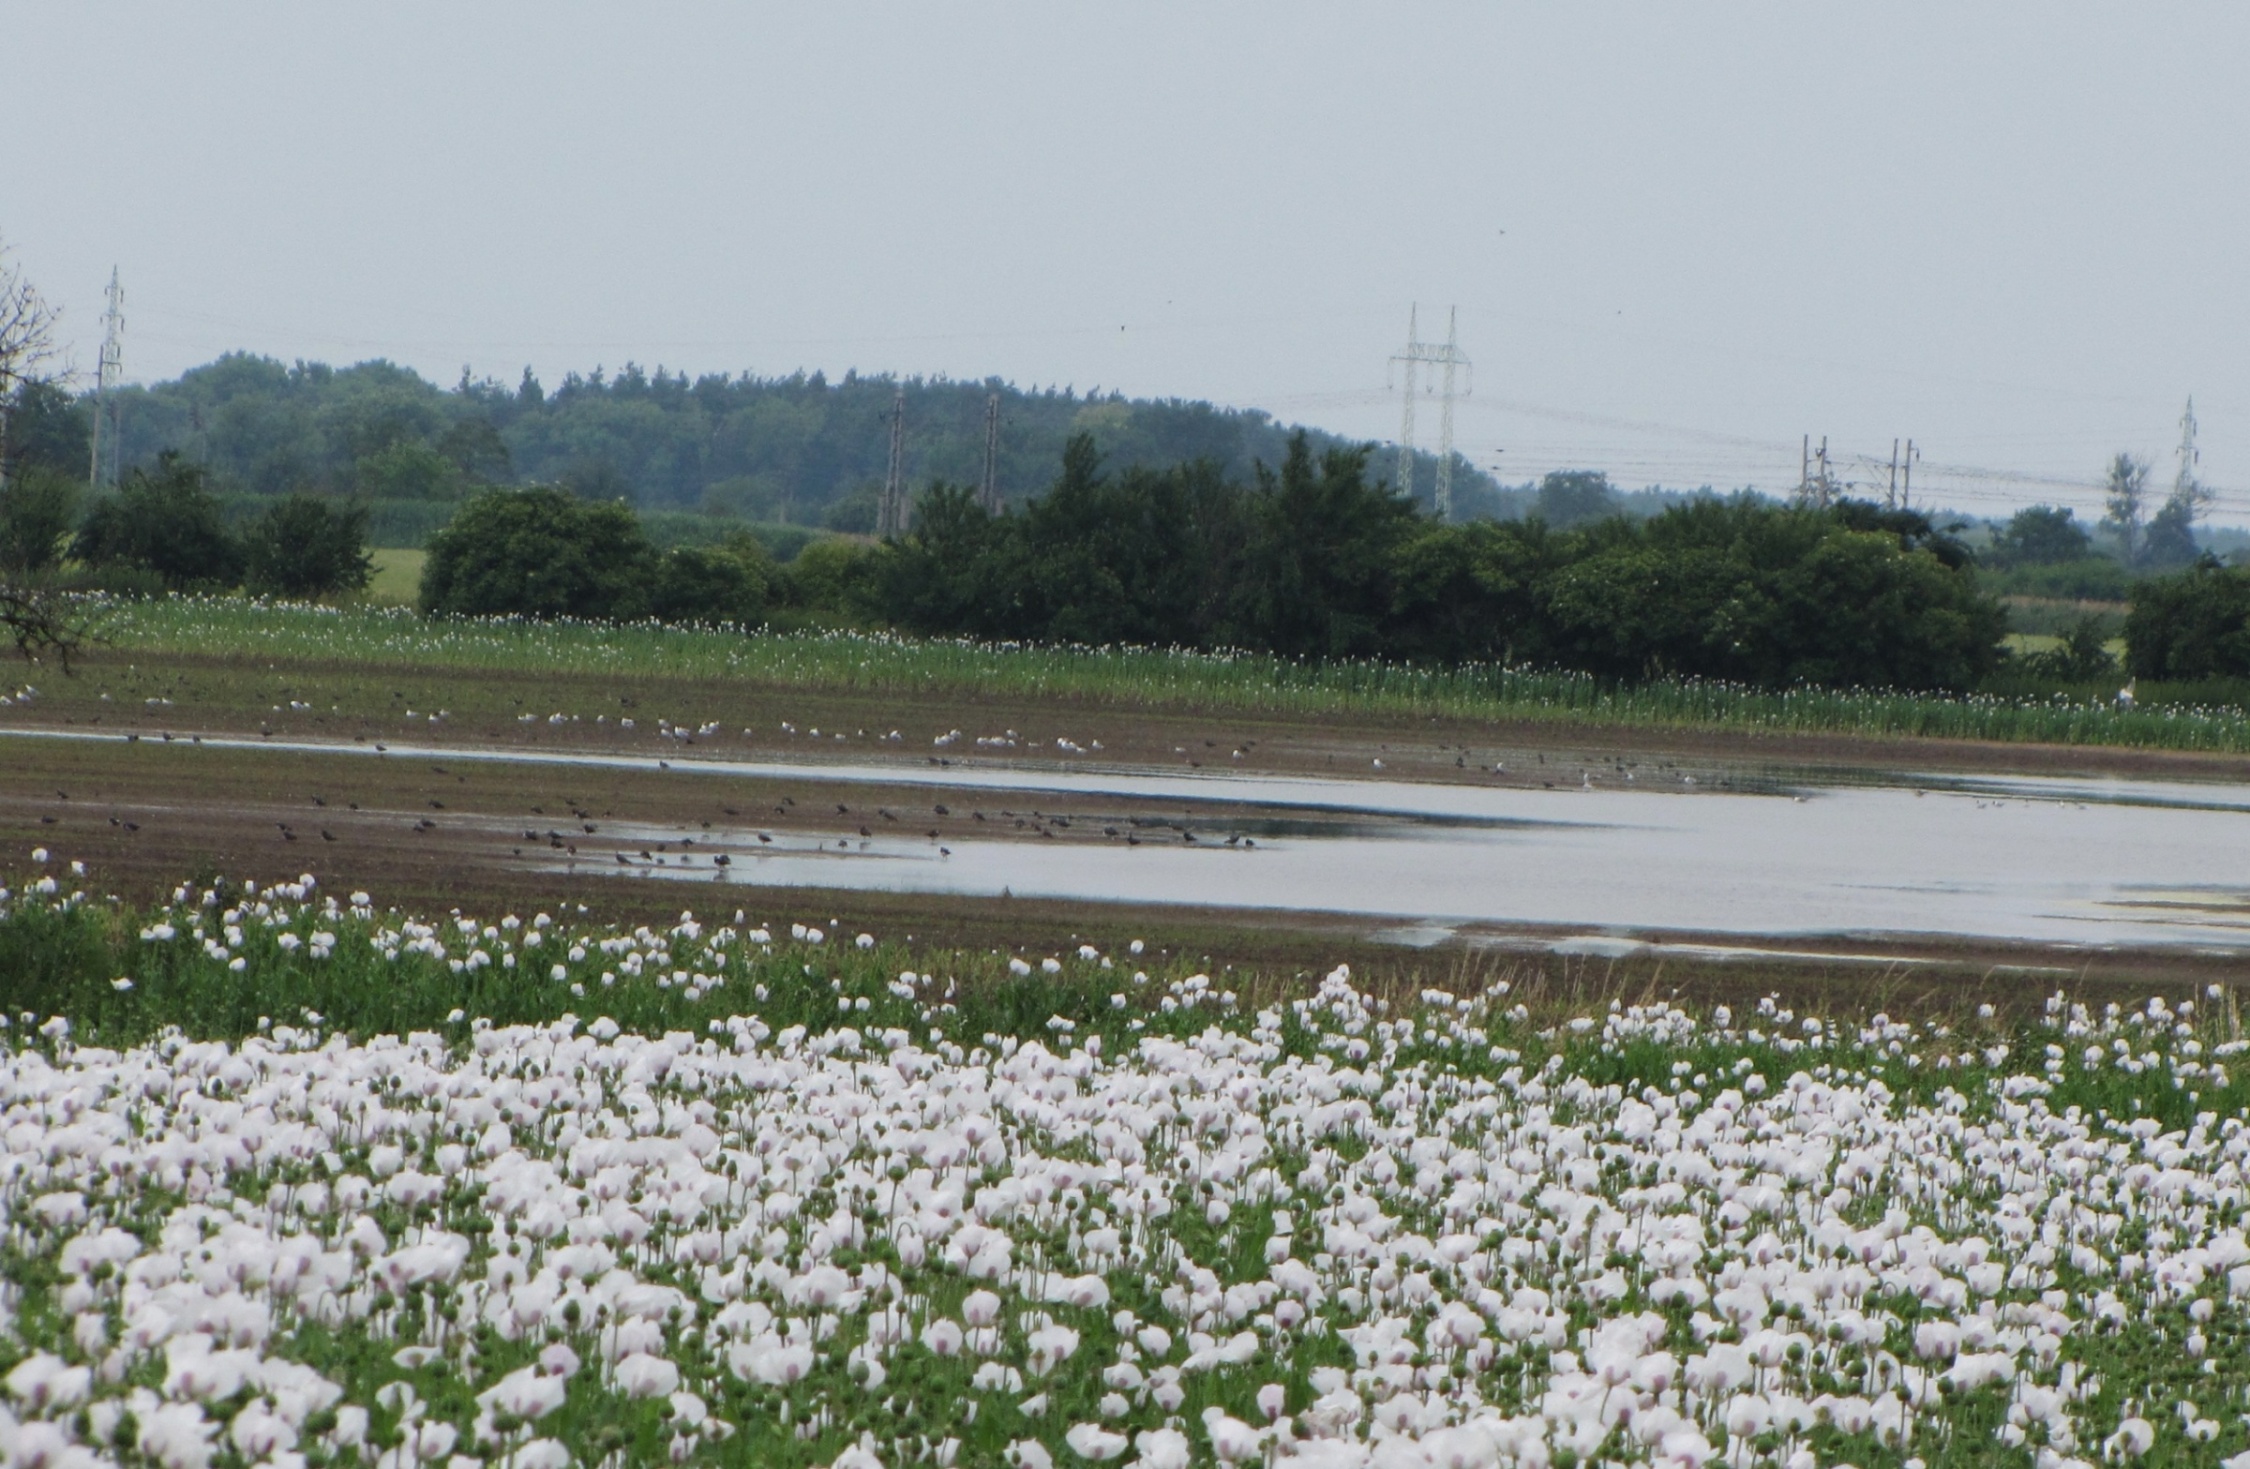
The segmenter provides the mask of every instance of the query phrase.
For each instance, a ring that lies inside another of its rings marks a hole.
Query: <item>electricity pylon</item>
[[[124,296],[115,266],[107,292],[108,306],[103,318],[105,330],[96,382],[90,460],[89,483],[97,489],[104,483],[103,447],[106,433],[110,455],[108,478],[114,482],[120,455],[121,404],[112,396],[121,382],[122,340],[125,321],[122,311]]]
[[[1413,493],[1415,420],[1419,365],[1425,362],[1441,369],[1441,418],[1435,494],[1437,516],[1441,523],[1452,519],[1453,410],[1456,393],[1456,370],[1473,366],[1457,346],[1457,308],[1449,309],[1448,339],[1442,346],[1420,342],[1418,335],[1418,306],[1411,306],[1408,343],[1391,361],[1404,363],[1404,405],[1399,453],[1399,487],[1410,499]]]

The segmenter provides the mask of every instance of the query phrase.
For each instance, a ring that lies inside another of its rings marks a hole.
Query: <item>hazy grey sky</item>
[[[1605,468],[1624,484],[1793,484],[1802,432],[1886,461],[1895,435],[1923,446],[1922,485],[1965,509],[2097,495],[1993,474],[2091,483],[2118,448],[2153,456],[2168,484],[2182,400],[2195,394],[2206,480],[2223,489],[2226,519],[2250,518],[2250,8],[2239,4],[865,5],[27,5],[0,0],[0,237],[58,302],[81,367],[95,360],[102,290],[114,262],[128,289],[128,375],[163,378],[230,348],[338,362],[385,355],[440,379],[660,363],[680,370],[913,372],[1215,399],[1386,441],[1399,431],[1386,365],[1418,300],[1427,337],[1456,303],[1475,388],[1458,410],[1459,447],[1514,480],[1561,465]]]

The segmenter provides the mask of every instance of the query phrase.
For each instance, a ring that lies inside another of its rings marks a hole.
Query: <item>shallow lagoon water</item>
[[[1842,789],[1793,798],[1593,792],[1458,791],[1412,787],[1423,803],[1485,807],[1486,823],[1433,825],[1404,810],[1385,823],[1361,815],[1387,792],[1320,793],[1357,808],[1334,834],[1280,834],[1209,809],[1203,840],[1104,846],[1012,840],[951,842],[948,856],[926,842],[881,838],[848,846],[726,844],[734,883],[972,894],[1360,914],[1419,924],[1397,936],[1424,942],[1459,924],[1784,936],[1941,936],[2049,944],[2250,949],[2250,813],[2050,800],[1995,800],[1906,789]],[[711,872],[693,865],[641,869],[708,880]],[[1209,838],[1249,832],[1255,848],[1221,846]]]
[[[754,828],[699,833],[695,860],[633,864],[635,874],[746,886],[818,887],[1368,915],[1402,935],[1440,936],[1461,925],[1633,933],[1960,938],[2046,944],[2250,951],[2250,787],[2214,784],[1861,773],[1853,783],[1757,795],[1651,783],[1542,789],[1058,766],[738,761],[703,756],[564,753],[391,743],[394,757],[659,769],[692,779],[816,780],[1030,795],[1079,821],[1098,820],[1118,797],[1177,804],[1199,841],[1168,832],[1137,845],[1013,839],[932,841],[883,837],[844,844],[788,833],[763,846]],[[206,746],[374,757],[370,745],[209,737]],[[609,835],[657,843],[677,834],[611,824]]]

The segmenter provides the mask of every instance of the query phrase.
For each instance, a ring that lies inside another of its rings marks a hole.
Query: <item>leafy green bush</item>
[[[2087,559],[2093,554],[2091,535],[2077,523],[2070,507],[2032,506],[2017,512],[1994,537],[1988,558],[1994,566],[2045,566]]]
[[[1978,593],[1963,554],[1919,517],[1855,506],[1829,511],[1781,508],[1741,499],[1691,502],[1639,525],[1611,521],[1587,531],[1553,581],[1546,603],[1562,664],[1620,678],[1691,675],[1775,687],[1795,685],[1967,688],[1996,666],[2006,618],[1998,605]]]
[[[2189,680],[2250,676],[2250,570],[2224,567],[2208,555],[2182,573],[2144,580],[2135,586],[2125,626],[2128,670],[2135,678]]]
[[[372,571],[372,559],[367,549],[368,512],[365,506],[337,504],[309,494],[295,494],[273,502],[244,534],[245,586],[254,593],[306,599],[365,589]]]
[[[0,572],[39,573],[51,569],[60,558],[76,518],[83,491],[75,477],[45,466],[23,468],[0,486]]]
[[[239,583],[243,549],[224,528],[220,505],[209,486],[205,468],[166,451],[151,470],[136,469],[127,474],[115,494],[96,500],[72,545],[71,555],[97,574],[111,568],[154,573],[172,590],[231,587]]]
[[[775,588],[779,601],[791,609],[850,621],[864,615],[874,557],[872,547],[838,536],[811,542],[778,572]]]
[[[747,534],[739,534],[720,546],[682,546],[663,554],[656,564],[651,611],[663,621],[750,625],[760,622],[765,611],[772,569],[761,544]]]
[[[630,507],[620,502],[589,502],[552,488],[489,491],[469,501],[430,542],[419,597],[422,612],[434,615],[518,615],[543,618],[632,619],[649,614],[655,558]]]
[[[2106,646],[2111,633],[2109,622],[2097,614],[2089,614],[2079,618],[2063,632],[2058,646],[2028,656],[2022,660],[2024,671],[2033,677],[2047,679],[2063,684],[2077,684],[2110,677],[2118,665]]]

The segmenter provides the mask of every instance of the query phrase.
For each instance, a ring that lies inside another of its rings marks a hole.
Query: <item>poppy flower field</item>
[[[576,1464],[1304,1466],[2250,1464],[2245,1047],[2231,991],[1912,1017],[1799,1014],[1782,1001],[1694,1010],[1655,998],[1534,1009],[1500,980],[1450,989],[1209,973],[1133,945],[1043,955],[941,951],[741,913],[624,929],[551,914],[413,917],[311,883],[185,885],[151,909],[95,897],[90,876],[41,851],[0,895],[0,1460],[12,1469],[89,1465]]]

